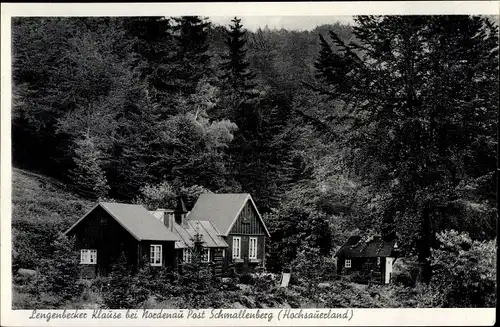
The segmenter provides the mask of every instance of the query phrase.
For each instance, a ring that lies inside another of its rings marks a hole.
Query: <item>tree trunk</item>
[[[429,203],[426,203],[423,210],[422,215],[422,219],[421,232],[418,249],[418,260],[421,266],[420,277],[421,281],[427,284],[430,282],[431,275],[432,273],[430,265],[432,238],[433,233],[432,229],[431,218],[431,207]]]

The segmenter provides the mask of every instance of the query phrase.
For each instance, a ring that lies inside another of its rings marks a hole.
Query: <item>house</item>
[[[346,242],[338,251],[335,256],[337,260],[337,274],[357,274],[357,280],[363,282],[368,280],[372,282],[383,284],[388,284],[391,282],[393,265],[398,255],[397,239],[395,236],[389,237],[373,236],[367,239],[363,239],[360,235],[350,237]]]
[[[203,261],[214,262],[221,272],[227,272],[230,267],[234,267],[237,271],[252,271],[265,265],[265,244],[270,235],[250,194],[206,194],[200,195],[191,211],[187,210],[183,200],[179,198],[175,209],[160,209],[149,211],[140,205],[100,202],[65,232],[66,236],[75,236],[75,246],[80,252],[80,263],[84,266],[83,271],[84,277],[107,276],[113,264],[122,252],[126,255],[128,264],[135,269],[143,264],[145,256],[152,266],[158,266],[175,268],[179,264],[191,261],[196,236],[200,235],[203,248]]]
[[[223,269],[226,270],[230,267],[234,267],[237,272],[252,272],[259,268],[265,268],[265,245],[270,236],[269,232],[250,194],[246,193],[217,194],[209,193],[205,193],[200,196],[189,214],[188,219],[191,221],[203,220],[211,222],[217,230],[220,237],[229,245],[223,256]]]
[[[203,246],[202,260],[206,262],[212,262],[216,264],[216,271],[222,272],[224,261],[225,252],[228,246],[224,239],[219,234],[215,226],[210,221],[204,220],[196,220],[188,219],[189,212],[186,207],[182,198],[178,198],[176,209],[158,209],[153,211],[149,211],[152,215],[162,222],[167,229],[175,234],[177,238],[175,245],[175,250],[174,259],[176,263],[191,262],[193,254],[194,244],[198,234]]]
[[[149,257],[151,266],[168,266],[173,267],[175,263],[171,258],[175,255],[175,242],[179,240],[177,235],[167,228],[141,205],[100,202],[68,229],[65,233],[68,237],[75,236],[75,246],[80,252],[80,260],[83,277],[92,278],[96,276],[107,276],[113,264],[123,252],[129,265],[135,269],[143,264],[143,257]]]

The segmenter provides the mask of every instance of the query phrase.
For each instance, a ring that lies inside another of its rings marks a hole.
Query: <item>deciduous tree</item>
[[[493,156],[496,143],[491,123],[497,110],[491,99],[498,97],[498,28],[485,17],[449,16],[359,16],[354,31],[357,41],[347,44],[332,31],[329,36],[340,51],[335,53],[323,38],[322,49],[316,66],[320,85],[316,89],[343,104],[343,110],[335,116],[335,122],[350,125],[348,132],[343,134],[346,147],[352,149],[351,168],[373,185],[375,191],[385,195],[383,211],[392,213],[384,216],[393,218],[407,250],[417,250],[421,262],[427,267],[435,231],[453,226],[453,217],[459,215],[467,219],[462,204],[471,200],[463,188],[480,180],[493,187],[495,161]],[[487,191],[482,199],[476,196],[474,201],[488,205]],[[489,236],[494,234],[494,226],[488,226]],[[428,268],[424,276],[427,281],[430,277]]]

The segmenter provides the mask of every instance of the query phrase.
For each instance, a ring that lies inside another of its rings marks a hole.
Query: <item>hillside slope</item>
[[[12,183],[12,233],[13,255],[13,269],[22,268],[36,269],[39,262],[51,252],[51,244],[60,232],[66,229],[92,207],[93,202],[82,199],[72,193],[67,186],[57,180],[24,170],[13,168]]]

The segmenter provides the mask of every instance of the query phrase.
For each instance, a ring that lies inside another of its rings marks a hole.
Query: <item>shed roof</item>
[[[387,257],[394,256],[395,245],[396,243],[396,239],[389,240],[385,240],[379,236],[375,236],[364,241],[362,240],[360,236],[351,236],[346,242],[338,251],[336,255],[338,257]]]
[[[200,195],[189,215],[189,220],[210,221],[222,235],[227,236],[230,230],[247,201],[251,201],[253,206],[256,211],[259,218],[264,227],[268,236],[270,235],[261,216],[250,194],[246,193],[227,193],[223,194],[205,193]]]
[[[182,239],[175,243],[175,248],[190,248],[194,246],[193,239],[198,232],[201,236],[203,241],[203,247],[227,247],[228,245],[222,238],[219,234],[220,234],[212,223],[208,221],[191,220],[187,220],[187,225],[184,227],[174,222],[174,232]]]
[[[193,239],[198,232],[200,234],[204,243],[203,247],[227,247],[228,245],[220,235],[220,234],[216,227],[210,221],[203,221],[186,219],[186,225],[181,225],[179,224],[173,219],[169,221],[173,224],[171,231],[179,237],[175,244],[175,248],[184,248],[193,247]],[[149,211],[151,214],[164,223],[165,213],[172,213],[175,211],[171,209],[158,209],[153,211]],[[164,227],[168,229],[170,227]]]
[[[175,241],[180,240],[178,236],[168,229],[157,219],[141,205],[105,202],[99,202],[96,206],[79,220],[65,232],[67,234],[72,231],[75,227],[93,211],[100,206],[134,237],[140,241],[144,240],[167,241]]]

